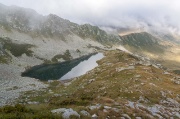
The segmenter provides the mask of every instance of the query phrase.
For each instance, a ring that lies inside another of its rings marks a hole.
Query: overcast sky
[[[171,30],[175,30],[179,31],[180,27],[180,0],[0,0],[0,3],[7,5],[14,5],[23,7],[27,8],[31,8],[35,10],[39,13],[45,15],[52,13],[56,14],[61,17],[77,23],[90,23],[94,25],[104,26],[127,27],[131,26],[133,27],[148,26],[146,25],[152,26],[156,26],[157,28],[161,28],[163,29],[167,27],[171,29]]]

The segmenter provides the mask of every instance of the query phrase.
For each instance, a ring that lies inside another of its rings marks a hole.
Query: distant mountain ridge
[[[48,16],[43,16],[30,9],[20,8],[15,6],[9,7],[2,5],[1,4],[0,13],[0,23],[1,27],[7,30],[11,31],[11,29],[15,29],[21,32],[27,33],[34,37],[41,35],[47,37],[56,37],[62,40],[65,40],[65,37],[70,34],[74,34],[82,38],[90,38],[94,40],[104,44],[111,44],[112,42],[119,43],[119,37],[113,35],[109,35],[104,31],[100,29],[96,26],[92,26],[88,24],[80,25],[73,23],[68,20],[63,19],[58,16],[53,14],[49,14]]]
[[[137,52],[135,53],[142,52],[149,52],[155,54],[159,54],[159,55],[163,53],[164,51],[165,46],[164,48],[164,46],[160,45],[161,40],[157,38],[146,32],[142,32],[140,33],[132,33],[127,35],[121,36],[120,37],[122,40],[123,45],[128,47],[128,51],[129,50],[132,52]]]
[[[176,69],[180,69],[180,47],[179,43],[173,38],[174,37],[168,36],[172,39],[168,39],[168,37],[163,35],[156,35],[154,34],[152,35],[146,32],[140,32],[138,33],[132,33],[125,35],[120,36],[122,44],[125,48],[131,52],[131,53],[140,55],[144,57],[150,58],[150,59],[160,63],[161,64],[162,64],[167,68],[175,70]]]

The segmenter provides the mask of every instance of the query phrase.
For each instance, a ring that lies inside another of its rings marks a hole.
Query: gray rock
[[[171,74],[168,72],[164,71],[163,74]]]
[[[90,115],[87,111],[83,110],[79,112],[84,116],[90,116]]]
[[[58,113],[58,114],[62,113],[62,115],[63,119],[69,119],[71,115],[78,116],[76,117],[80,118],[80,116],[77,112],[70,108],[71,109],[62,108],[58,108],[60,109],[55,109],[50,112],[54,113]]]
[[[103,109],[103,112],[107,113],[108,112],[107,109]]]
[[[158,66],[154,64],[152,64],[152,66],[158,69],[159,69],[159,66]]]
[[[174,115],[179,118],[180,118],[180,112],[175,112],[175,114]]]
[[[106,119],[110,119],[110,116],[107,116]]]
[[[64,113],[63,112],[62,117],[65,119],[69,119],[71,115],[73,115],[79,118],[80,118],[80,115],[75,111],[70,108],[71,109],[66,109]]]
[[[171,98],[167,98],[167,102],[168,101],[178,106],[180,106],[180,104],[175,100]]]
[[[104,109],[111,109],[113,107],[105,106],[104,105]]]
[[[57,109],[51,110],[52,113],[61,113],[65,112],[66,108],[61,108]]]
[[[38,102],[32,101],[34,102],[26,102],[29,104],[39,104],[39,102]]]
[[[87,82],[89,83],[91,83],[96,80],[94,79],[91,79]]]
[[[98,119],[98,116],[95,114],[93,114],[91,119]]]
[[[140,75],[135,75],[135,78],[140,78],[142,76]]]
[[[124,117],[120,117],[120,119],[127,119]]]
[[[132,118],[128,116],[130,115],[125,114],[122,114],[122,116],[128,119],[130,119]]]
[[[111,109],[117,113],[120,111],[118,108],[113,108]]]
[[[63,84],[65,85],[63,86],[70,86],[68,85],[72,84],[72,82],[68,82]]]
[[[123,71],[124,70],[131,70],[136,68],[133,66],[129,66],[127,67],[116,68],[116,71],[119,72]]]
[[[90,111],[91,110],[98,109],[102,106],[99,104],[95,104],[97,105],[89,106]]]

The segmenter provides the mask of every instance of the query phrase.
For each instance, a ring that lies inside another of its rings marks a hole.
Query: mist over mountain
[[[180,4],[178,0],[168,1],[160,0],[156,1],[148,0],[144,1],[140,0],[98,0],[99,1],[93,0],[73,0],[75,1],[67,0],[46,0],[42,2],[42,0],[28,0],[24,1],[20,0],[16,1],[10,0],[6,1],[2,0],[0,2],[9,5],[15,5],[28,8],[31,8],[42,14],[47,15],[51,13],[56,14],[61,17],[72,21],[80,24],[89,23],[93,25],[100,26],[105,28],[114,30],[119,29],[133,29],[147,31],[161,32],[166,34],[169,33],[176,34],[180,35],[180,22],[179,24],[180,16],[179,14],[180,10]]]

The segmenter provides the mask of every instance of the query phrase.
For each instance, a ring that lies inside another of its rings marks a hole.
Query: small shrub
[[[51,100],[50,103],[51,105],[55,105],[58,106],[56,105],[61,106],[74,105],[82,106],[90,104],[89,103],[89,101],[85,100],[80,100],[70,99],[66,99],[59,101],[55,99]]]
[[[16,108],[12,106],[6,105],[8,106],[4,106],[2,109],[3,112],[6,113],[11,113],[16,111]]]
[[[27,112],[27,110],[24,105],[16,104],[15,107],[16,111],[21,112]]]
[[[81,95],[81,100],[93,100],[93,97],[85,94]]]
[[[31,118],[34,119],[61,119],[61,117],[56,115],[54,115],[50,113],[39,113],[37,114],[32,116]]]

